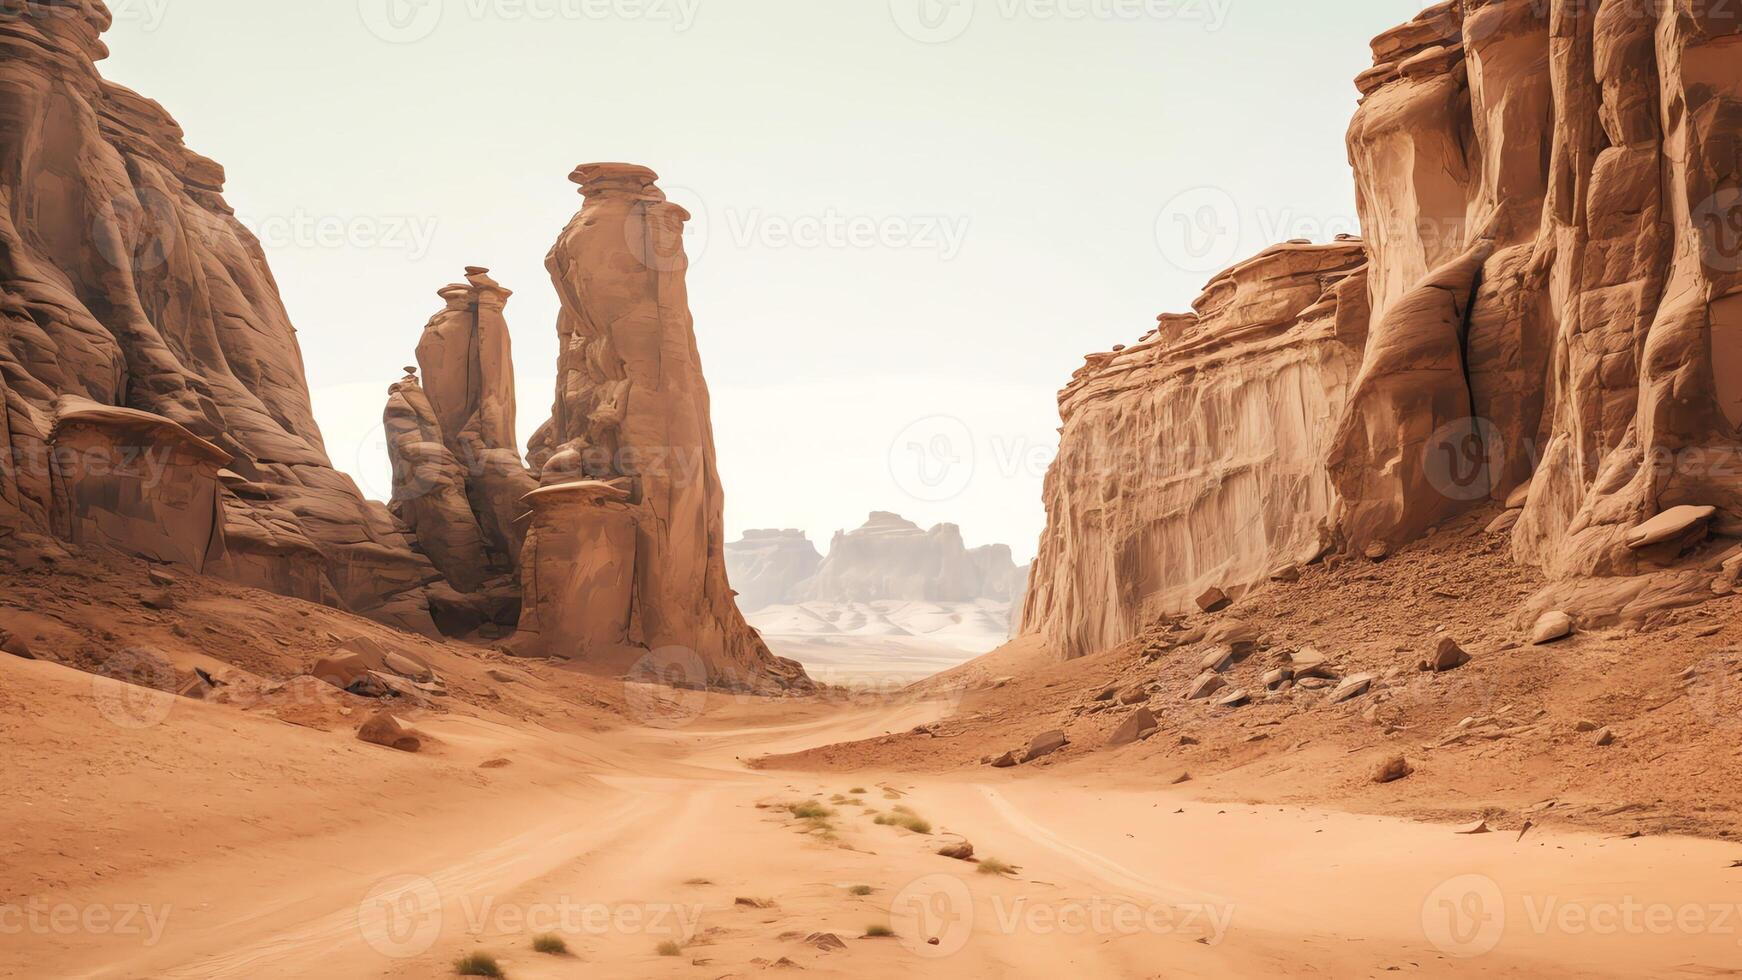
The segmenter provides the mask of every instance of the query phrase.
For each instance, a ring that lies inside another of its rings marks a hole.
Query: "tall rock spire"
[[[809,685],[799,665],[774,657],[737,610],[724,565],[723,493],[717,470],[709,401],[687,300],[682,232],[689,212],[667,201],[648,168],[618,163],[581,165],[571,177],[587,200],[546,258],[560,301],[558,382],[552,418],[534,438],[531,455],[545,489],[529,498],[533,513],[523,564],[524,604],[520,639],[529,651],[597,658],[666,651],[706,673],[688,680],[722,686],[785,687]],[[570,612],[603,602],[613,605],[576,622]]]

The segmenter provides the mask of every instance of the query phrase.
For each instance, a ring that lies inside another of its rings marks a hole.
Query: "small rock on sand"
[[[962,861],[970,861],[974,855],[974,847],[972,843],[964,840],[960,842],[946,845],[940,848],[936,853],[940,856]]]
[[[1187,700],[1202,700],[1211,696],[1227,686],[1227,682],[1217,673],[1207,672],[1198,677],[1193,683],[1187,693]]]
[[[1372,776],[1372,782],[1380,784],[1386,784],[1406,778],[1414,772],[1413,768],[1404,756],[1395,756],[1384,761],[1375,767]]]
[[[1606,747],[1611,745],[1617,740],[1611,729],[1607,728],[1602,728],[1593,735],[1593,745],[1597,747]]]
[[[1542,615],[1532,629],[1531,640],[1532,645],[1544,645],[1570,636],[1574,631],[1573,621],[1567,613],[1559,611],[1552,611]]]
[[[1211,588],[1198,597],[1197,604],[1202,611],[1206,613],[1217,612],[1228,607],[1231,603],[1230,599],[1221,589]]]
[[[1118,747],[1138,741],[1146,734],[1159,727],[1159,723],[1155,715],[1148,708],[1139,708],[1134,712],[1116,729],[1107,742],[1108,747]]]
[[[1420,670],[1438,673],[1450,671],[1468,664],[1472,658],[1452,637],[1443,635],[1436,638],[1432,643],[1428,657],[1420,665]]]
[[[1014,751],[1006,751],[1001,755],[994,759],[990,764],[993,768],[1009,768],[1017,766],[1020,760]]]
[[[1375,678],[1372,674],[1364,673],[1347,677],[1332,693],[1329,699],[1332,704],[1341,703],[1359,697],[1368,693]]]
[[[420,751],[422,744],[422,739],[418,733],[402,724],[389,712],[378,712],[359,728],[357,735],[358,739],[367,743],[383,746],[401,751],[414,753]]]
[[[1051,755],[1070,743],[1063,731],[1055,730],[1036,735],[1031,741],[1023,757],[1022,762],[1027,763]]]

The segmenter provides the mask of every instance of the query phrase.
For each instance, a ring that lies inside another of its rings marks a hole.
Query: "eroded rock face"
[[[1561,577],[1630,575],[1651,568],[1625,541],[1630,528],[1675,505],[1717,506],[1728,529],[1742,522],[1742,470],[1735,466],[1742,388],[1742,169],[1736,146],[1742,129],[1742,21],[1710,6],[1610,0],[1597,4],[1444,3],[1374,41],[1375,67],[1359,81],[1364,97],[1348,138],[1372,260],[1373,307],[1384,322],[1456,255],[1482,262],[1466,318],[1463,348],[1473,438],[1459,446],[1470,476],[1501,500],[1537,473],[1523,516],[1513,532],[1516,556]],[[1416,431],[1456,421],[1424,407],[1411,424]],[[1443,334],[1418,347],[1420,357],[1443,366]],[[1467,506],[1465,486],[1436,503],[1443,514]],[[1448,373],[1442,389],[1448,406],[1460,393]],[[1405,515],[1399,529],[1406,534],[1423,514]]]
[[[1044,488],[1049,520],[1031,576],[1022,622],[1067,658],[1087,655],[1130,638],[1156,617],[1197,609],[1198,598],[1213,590],[1236,595],[1285,563],[1310,561],[1327,548],[1337,495],[1324,463],[1359,370],[1367,323],[1366,256],[1361,242],[1349,240],[1325,245],[1280,245],[1214,279],[1189,315],[1162,316],[1159,329],[1125,351],[1092,355],[1061,395],[1062,447]]]
[[[1162,330],[1130,350],[1094,355],[1063,395],[1064,443],[1046,492],[1050,517],[1024,623],[1070,657],[1129,638],[1136,623],[1179,608],[1180,583],[1238,592],[1254,554],[1288,558],[1299,531],[1279,533],[1267,514],[1301,515],[1347,552],[1379,560],[1438,524],[1478,505],[1513,500],[1523,511],[1509,528],[1516,559],[1541,566],[1555,583],[1530,605],[1567,604],[1592,623],[1701,599],[1712,574],[1685,566],[1704,538],[1644,549],[1629,545],[1635,529],[1679,508],[1715,508],[1706,531],[1723,536],[1742,531],[1742,170],[1742,20],[1711,5],[1608,0],[1600,4],[1462,0],[1438,4],[1373,41],[1374,67],[1355,80],[1363,98],[1347,135],[1369,266],[1326,292],[1331,310],[1288,301],[1290,276],[1249,288],[1239,307],[1296,312],[1256,318],[1284,325],[1267,348],[1226,327],[1203,330],[1209,344],[1244,354],[1257,368],[1253,417],[1306,404],[1320,420],[1314,434],[1284,423],[1198,425],[1187,408],[1240,377],[1193,340],[1211,317],[1163,317]],[[1094,448],[1193,444],[1201,457],[1151,467],[1083,465]],[[1273,467],[1312,491],[1279,508],[1292,492],[1262,476]],[[1316,372],[1296,388],[1282,383],[1303,360]],[[1191,371],[1189,384],[1169,384],[1169,372]]]
[[[485,621],[511,627],[519,617],[518,565],[525,533],[526,496],[539,486],[520,458],[515,435],[515,400],[510,341],[503,310],[510,293],[489,278],[487,268],[468,267],[466,283],[450,285],[439,291],[447,306],[427,323],[416,352],[419,366],[390,388],[384,423],[393,475],[392,513],[413,532],[415,548],[427,555],[453,588],[472,599],[458,604],[435,597],[433,610],[442,628],[468,632]]]
[[[521,562],[524,603],[520,641],[523,652],[586,656],[679,648],[701,659],[711,684],[787,687],[809,685],[797,664],[774,657],[735,606],[724,561],[723,494],[716,467],[709,403],[687,301],[682,230],[689,213],[666,200],[649,169],[625,164],[590,164],[573,172],[586,202],[550,252],[546,263],[560,298],[558,383],[552,418],[535,436],[530,454],[543,488],[528,499],[533,515]],[[582,621],[563,612],[577,603],[598,613]]]
[[[132,409],[164,420],[135,428],[146,450],[187,444],[178,436],[156,441],[175,426],[229,457],[220,476],[225,552],[206,555],[204,570],[257,586],[343,606],[409,629],[432,631],[422,588],[436,577],[382,506],[366,502],[352,481],[331,466],[312,415],[300,351],[258,242],[237,220],[222,197],[223,169],[184,146],[181,130],[159,105],[101,78],[94,63],[108,54],[99,37],[112,19],[102,2],[49,3],[32,1],[0,10],[0,179],[6,206],[0,209],[0,447],[8,456],[0,481],[0,520],[50,530],[55,510],[77,509],[80,532],[126,550],[149,551],[158,536],[101,518],[87,491],[56,484],[46,460],[59,398],[72,395],[103,407]]]

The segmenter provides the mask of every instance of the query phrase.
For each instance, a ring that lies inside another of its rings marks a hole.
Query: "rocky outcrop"
[[[1708,536],[1742,534],[1742,233],[1742,21],[1712,5],[1613,0],[1595,4],[1463,0],[1437,4],[1373,41],[1374,66],[1355,81],[1363,98],[1347,135],[1369,267],[1333,289],[1339,351],[1300,326],[1329,314],[1286,301],[1289,289],[1248,290],[1242,306],[1301,310],[1277,336],[1273,363],[1335,363],[1297,390],[1267,376],[1249,419],[1308,407],[1329,439],[1298,440],[1287,423],[1197,425],[1179,414],[1177,388],[1216,390],[1227,377],[1174,335],[1209,318],[1163,318],[1163,331],[1130,350],[1094,356],[1063,396],[1064,443],[1047,491],[1050,520],[1027,607],[1027,625],[1071,657],[1126,639],[1140,621],[1178,609],[1188,585],[1242,586],[1259,560],[1295,558],[1299,533],[1272,533],[1269,512],[1292,493],[1192,459],[1118,470],[1144,473],[1140,481],[1081,465],[1097,449],[1185,442],[1195,457],[1291,467],[1311,490],[1285,506],[1351,552],[1379,558],[1472,506],[1513,500],[1523,512],[1495,529],[1511,535],[1516,559],[1542,567],[1555,583],[1528,608],[1574,604],[1580,621],[1613,622],[1710,595]],[[1714,510],[1697,532],[1662,545],[1633,548],[1640,526],[1681,507]],[[1259,535],[1219,511],[1231,494],[1267,529]],[[1191,510],[1202,537],[1191,538],[1173,515]],[[1190,371],[1191,384],[1168,387],[1167,370]]]
[[[966,602],[984,598],[1009,601],[1021,591],[1022,582],[1008,545],[992,545],[968,550],[957,524],[941,524],[927,530],[891,512],[873,512],[863,526],[851,532],[839,531],[833,538],[828,555],[811,581],[800,588],[796,601],[859,602],[881,600],[907,600],[941,602]]]
[[[199,555],[203,570],[257,586],[342,606],[409,629],[432,631],[424,588],[437,577],[382,506],[365,501],[352,481],[331,466],[312,415],[300,351],[260,246],[222,199],[223,169],[185,147],[179,127],[158,104],[100,78],[94,63],[108,54],[99,37],[111,21],[104,4],[30,1],[0,10],[0,296],[0,450],[7,454],[0,480],[0,519],[144,554],[162,554],[163,532],[145,527],[161,512],[180,533],[205,520],[206,476],[192,473],[225,457],[216,492],[222,508],[221,542],[194,541],[177,556]],[[141,454],[166,450],[181,476],[162,486],[125,491],[145,495],[121,504],[77,473],[58,472],[48,463],[57,431],[73,430],[84,440],[119,436],[142,443],[121,448]],[[57,408],[63,395],[138,414],[94,416],[84,409],[69,429],[58,429]]]
[[[1130,348],[1091,356],[1061,395],[1061,450],[1044,486],[1048,522],[1031,575],[1022,623],[1067,658],[1086,655],[1133,637],[1147,621],[1192,609],[1208,588],[1234,593],[1261,582],[1280,564],[1312,560],[1328,548],[1337,496],[1324,461],[1358,375],[1368,325],[1363,243],[1347,240],[1325,245],[1285,243],[1218,276],[1194,305],[1194,314],[1161,316],[1158,329]]]
[[[816,573],[822,562],[822,557],[802,530],[746,530],[742,539],[726,544],[725,559],[730,580],[737,593],[737,604],[743,612],[750,613],[775,605],[802,601],[802,589]]]
[[[468,267],[466,283],[450,285],[439,291],[447,306],[427,323],[417,350],[418,368],[408,368],[406,376],[390,388],[384,423],[393,475],[392,513],[412,531],[416,548],[428,557],[453,588],[470,599],[460,604],[436,599],[433,611],[444,630],[468,632],[484,623],[511,628],[520,618],[518,568],[524,535],[525,497],[539,486],[520,458],[515,430],[515,400],[510,341],[503,310],[510,293],[489,278],[487,268]]]
[[[682,230],[689,213],[665,199],[651,170],[627,164],[590,164],[573,172],[586,202],[550,252],[546,262],[560,299],[558,382],[552,417],[535,436],[529,453],[542,487],[528,498],[533,513],[522,560],[523,610],[518,648],[523,653],[628,657],[639,651],[678,648],[700,660],[711,684],[765,688],[809,685],[799,665],[774,657],[735,606],[724,559],[723,494],[716,465],[708,395],[688,308]]]

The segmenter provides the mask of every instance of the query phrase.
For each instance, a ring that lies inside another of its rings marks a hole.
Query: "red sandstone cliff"
[[[1164,320],[1163,332],[1128,351],[1094,356],[1060,397],[1065,439],[1047,490],[1048,520],[1024,621],[1070,657],[1129,638],[1148,619],[1183,610],[1203,586],[1237,592],[1258,582],[1265,567],[1310,557],[1315,525],[1346,551],[1379,558],[1467,508],[1504,500],[1523,509],[1512,533],[1515,559],[1540,566],[1555,580],[1532,607],[1564,606],[1588,621],[1614,621],[1710,595],[1725,550],[1708,538],[1742,533],[1742,152],[1742,22],[1712,5],[1616,0],[1595,4],[1468,0],[1439,4],[1373,42],[1375,66],[1356,81],[1363,98],[1347,137],[1366,242],[1367,272],[1343,280],[1321,304],[1286,297],[1312,292],[1311,275],[1239,291],[1213,315]],[[1250,318],[1281,326],[1255,339],[1237,325]],[[1244,411],[1221,405],[1240,391],[1252,400]],[[1171,335],[1183,324],[1203,337],[1197,344]]]

